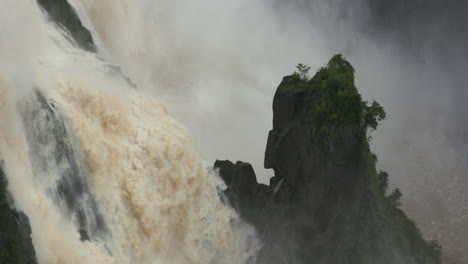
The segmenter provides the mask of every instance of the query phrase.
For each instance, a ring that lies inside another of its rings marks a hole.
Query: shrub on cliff
[[[7,196],[7,183],[6,176],[4,173],[2,168],[0,166],[0,203],[2,203],[6,200]]]
[[[296,70],[293,74],[294,76],[299,77],[300,80],[306,82],[310,80],[309,73],[309,72],[311,68],[308,66],[301,63],[300,63],[296,66],[297,72]]]
[[[379,121],[385,119],[386,114],[383,108],[378,102],[374,101],[370,104],[362,99],[354,83],[355,77],[355,71],[352,65],[340,54],[332,57],[326,66],[320,68],[313,78],[309,78],[309,74],[310,67],[303,64],[296,65],[297,70],[293,74],[295,81],[287,88],[291,91],[300,91],[305,92],[307,108],[308,106],[307,117],[309,123],[317,126],[318,138],[322,141],[333,141],[336,136],[333,132],[335,128],[350,125],[355,125],[361,127],[361,136],[365,135],[368,130],[376,130]],[[314,100],[318,93],[320,97],[320,101]]]

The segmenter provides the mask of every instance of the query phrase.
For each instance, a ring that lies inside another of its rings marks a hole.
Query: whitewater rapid
[[[224,185],[209,168],[198,151],[194,148],[185,128],[172,118],[168,109],[164,103],[139,91],[115,66],[105,61],[107,52],[94,28],[99,27],[99,23],[88,18],[81,2],[72,1],[85,25],[91,28],[99,50],[98,55],[77,49],[63,31],[48,21],[35,2],[26,0],[2,0],[3,7],[0,11],[0,158],[4,160],[10,188],[17,208],[25,213],[30,219],[33,243],[40,263],[177,263],[251,263],[259,246],[254,229],[242,221],[234,210],[221,202],[219,194]]]

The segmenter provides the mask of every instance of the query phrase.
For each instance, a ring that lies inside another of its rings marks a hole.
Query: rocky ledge
[[[34,249],[31,238],[31,230],[28,217],[21,212],[19,212],[12,206],[13,202],[10,198],[10,196],[7,191],[7,183],[3,168],[0,167],[0,246],[0,263],[11,264],[35,264],[37,263]]]

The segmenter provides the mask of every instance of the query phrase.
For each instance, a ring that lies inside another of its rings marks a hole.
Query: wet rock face
[[[269,133],[265,154],[265,168],[272,168],[275,173],[276,182],[283,179],[289,187],[288,199],[305,203],[308,207],[317,208],[327,200],[329,196],[336,198],[350,198],[354,193],[354,187],[360,179],[365,177],[367,165],[359,150],[360,146],[358,139],[359,127],[350,125],[335,128],[336,140],[331,147],[323,145],[318,139],[316,125],[308,121],[306,109],[306,96],[308,101],[320,101],[320,93],[307,97],[304,91],[291,91],[287,87],[292,85],[290,80],[294,77],[288,76],[283,79],[275,94],[273,102],[273,128]]]
[[[243,162],[216,161],[215,166],[228,187],[225,194],[231,203],[239,212],[241,216],[255,226],[265,244],[260,254],[260,263],[310,263],[311,259],[327,258],[324,248],[331,238],[340,236],[340,229],[335,227],[333,223],[346,221],[347,208],[353,207],[346,201],[354,199],[355,187],[359,182],[358,175],[363,172],[365,165],[364,161],[351,155],[346,149],[358,143],[353,137],[329,153],[324,153],[321,146],[314,138],[314,128],[305,122],[304,99],[304,92],[287,92],[284,88],[290,85],[290,78],[286,77],[277,89],[273,104],[273,128],[269,133],[265,155],[265,167],[274,169],[275,176],[270,179],[270,185],[259,184],[251,165]],[[336,261],[346,256],[336,256]],[[347,175],[347,177],[338,177],[338,175]],[[324,262],[328,263],[339,263],[341,262]]]
[[[3,188],[0,199],[0,263],[13,264],[35,264],[37,263],[33,244],[31,238],[31,229],[28,217],[24,214],[16,210],[11,206],[12,202],[5,188]],[[6,178],[2,168],[0,166],[0,180],[2,185],[6,187]]]
[[[219,170],[219,174],[222,178],[228,187],[224,193],[233,207],[237,209],[243,218],[260,225],[263,223],[263,214],[259,214],[258,211],[263,211],[271,195],[271,189],[266,185],[258,183],[253,169],[250,163],[238,162],[235,164],[227,160],[225,161],[217,160],[214,165],[215,169]]]
[[[73,39],[76,44],[81,48],[87,51],[96,52],[96,48],[91,34],[89,30],[83,26],[76,13],[72,6],[68,2],[67,0],[37,0],[38,3],[43,9],[47,14],[50,20],[56,23],[68,32]]]
[[[6,203],[0,204],[0,263],[8,263],[17,264],[15,263],[33,264],[37,263],[34,249],[31,238],[31,231],[28,218],[23,213],[19,212],[12,208]]]

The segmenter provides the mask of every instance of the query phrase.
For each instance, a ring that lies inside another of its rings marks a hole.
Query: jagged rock
[[[90,241],[90,238],[87,232],[85,232],[87,231],[83,229],[79,229],[80,239],[80,241]]]
[[[238,209],[243,217],[252,222],[261,223],[262,221],[258,217],[263,217],[256,212],[261,209],[262,211],[271,195],[271,191],[268,186],[257,182],[256,176],[252,167],[251,164],[238,161],[235,164],[227,160],[223,161],[217,160],[214,166],[215,169],[219,170],[219,174],[228,187],[225,192],[225,194],[228,198],[232,206]]]
[[[235,167],[234,174],[232,181],[230,185],[234,193],[242,195],[254,195],[256,191],[257,185],[257,180],[253,169],[251,164],[242,162],[237,162]]]
[[[76,13],[72,6],[69,4],[67,0],[37,0],[38,3],[48,15],[49,19],[59,25],[70,34],[76,44],[81,48],[87,51],[96,52],[96,48],[91,34],[87,28],[83,26]]]
[[[227,186],[230,186],[232,181],[232,177],[234,176],[235,164],[228,160],[223,161],[221,160],[216,160],[214,167],[219,170],[219,174]]]
[[[381,178],[375,167],[376,158],[370,151],[366,133],[368,125],[376,126],[376,120],[386,116],[377,103],[373,109],[362,100],[354,85],[354,68],[338,54],[310,80],[304,80],[297,74],[285,77],[277,89],[273,101],[273,127],[268,136],[264,166],[274,170],[275,176],[271,178],[269,186],[258,184],[250,163],[218,161],[214,164],[228,187],[224,194],[242,217],[256,227],[264,246],[259,255],[258,263],[298,263],[347,264],[396,263],[422,264],[439,263],[440,254],[436,244],[425,243],[413,222],[386,197],[386,178]]]
[[[1,187],[0,194],[0,263],[11,264],[37,264],[34,248],[31,237],[31,229],[28,217],[24,214],[14,209],[11,205],[12,201],[8,198],[8,194],[6,192],[6,188]],[[0,185],[6,186],[6,180],[2,168],[0,168]]]

